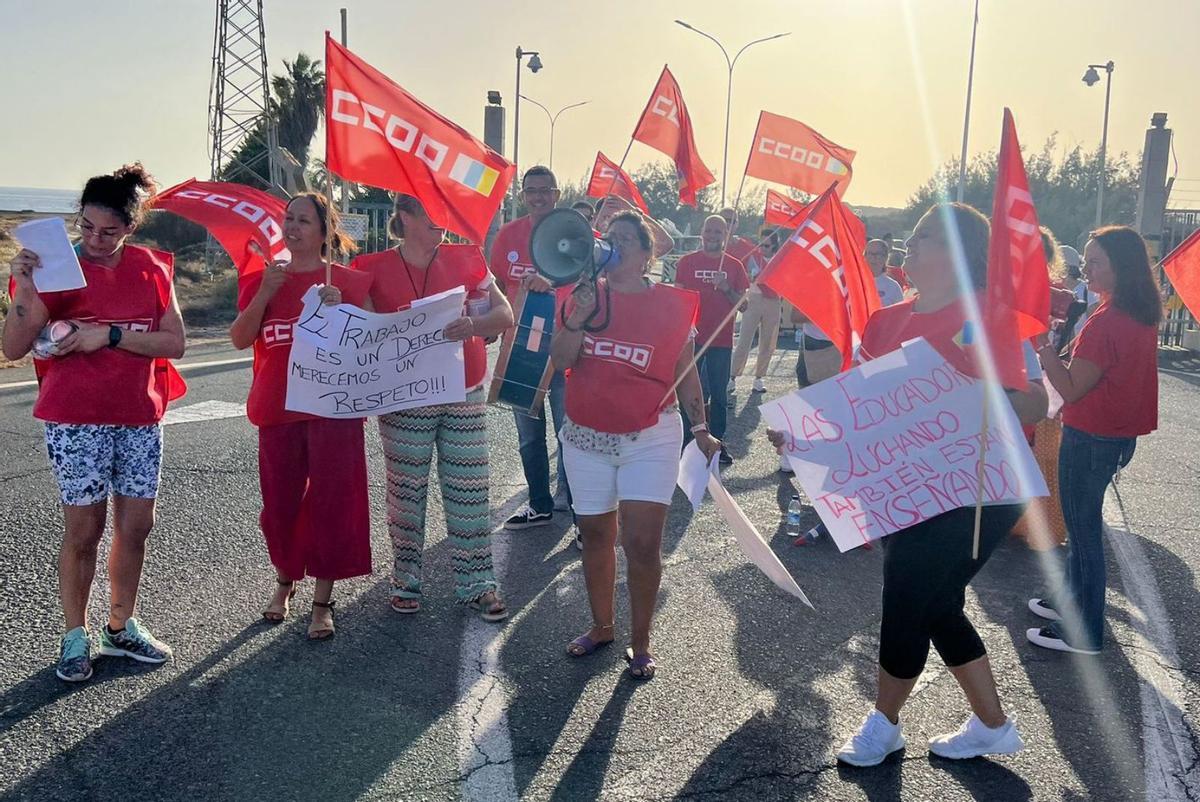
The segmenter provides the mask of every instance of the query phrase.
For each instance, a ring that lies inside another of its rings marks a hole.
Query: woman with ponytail
[[[319,284],[321,301],[331,306],[344,302],[366,308],[369,283],[364,276],[334,263],[326,242],[331,239],[336,253],[348,254],[354,244],[341,230],[337,211],[320,193],[306,192],[294,196],[288,204],[283,225],[284,239],[291,253],[290,261],[275,261],[263,271],[241,278],[238,300],[239,314],[229,330],[233,345],[240,349],[254,346],[253,379],[247,403],[247,417],[259,430],[259,471],[263,506],[260,523],[276,573],[276,587],[262,617],[276,623],[286,618],[297,585],[306,575],[316,579],[308,637],[318,641],[334,635],[332,590],[335,581],[371,573],[364,425],[363,419],[328,419],[284,409],[293,326],[301,315],[304,294]],[[327,270],[332,282],[325,286]]]
[[[100,632],[100,653],[159,664],[170,658],[172,650],[133,618],[147,539],[153,526],[162,454],[162,419],[171,394],[171,369],[167,359],[181,357],[185,349],[184,325],[172,286],[173,255],[127,243],[143,215],[143,200],[155,186],[140,162],[88,180],[82,193],[77,223],[81,237],[75,248],[87,286],[75,291],[39,292],[33,279],[42,262],[34,251],[21,250],[11,263],[14,302],[3,327],[3,353],[9,360],[25,357],[39,340],[39,390],[32,414],[45,423],[46,447],[59,486],[65,529],[58,562],[60,596],[66,623],[56,675],[67,682],[85,681],[92,675],[91,643],[87,628],[87,604],[112,496],[113,536],[108,565],[112,599],[107,622]]]

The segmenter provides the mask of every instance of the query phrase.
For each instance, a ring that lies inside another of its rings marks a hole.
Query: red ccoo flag
[[[1024,365],[1023,342],[1047,331],[1050,307],[1050,285],[1046,260],[1041,241],[1038,218],[1031,194],[1011,111],[1005,108],[1003,118],[1003,128],[992,214],[988,259],[987,286],[983,315],[988,341],[1001,383],[1011,389],[1026,389],[1028,381]]]
[[[1176,293],[1195,317],[1200,318],[1200,230],[1197,230],[1172,251],[1162,262],[1162,266]]]
[[[632,138],[650,146],[674,159],[679,182],[679,195],[681,203],[696,206],[696,192],[715,182],[715,178],[701,160],[696,147],[690,118],[679,87],[668,67],[664,66],[661,76],[639,121]]]
[[[588,197],[603,198],[610,194],[615,195],[629,201],[648,214],[649,209],[636,184],[631,177],[602,153],[598,152],[586,193]]]
[[[823,192],[832,182],[838,181],[838,195],[844,195],[853,176],[851,164],[857,152],[832,142],[808,126],[796,120],[761,111],[746,169],[746,175],[791,187],[814,194]]]
[[[264,257],[274,260],[291,258],[284,242],[282,224],[287,205],[282,199],[245,185],[236,183],[198,181],[193,178],[158,193],[149,201],[152,208],[169,211],[204,227],[221,245],[232,259],[240,276],[262,271],[265,263]]]
[[[772,189],[767,188],[764,215],[764,224],[770,225],[791,227],[790,222],[795,216],[802,213],[807,206],[804,202],[790,198]]]
[[[879,308],[879,298],[873,275],[864,260],[851,215],[837,196],[835,186],[831,185],[824,193],[810,204],[794,232],[762,271],[757,281],[773,290],[801,311],[830,338],[842,355],[842,371],[849,367],[871,314]]]
[[[418,197],[433,222],[476,243],[483,242],[489,224],[498,209],[515,172],[515,167],[459,126],[445,118],[330,38],[326,33],[326,98],[327,166],[330,171],[346,179]]]

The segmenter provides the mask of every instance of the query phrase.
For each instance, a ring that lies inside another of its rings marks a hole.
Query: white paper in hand
[[[684,492],[693,507],[694,513],[699,510],[710,475],[718,475],[718,455],[714,455],[713,460],[706,460],[694,439],[684,449],[678,468],[677,486]]]
[[[38,292],[56,292],[80,289],[87,285],[77,256],[68,236],[64,220],[58,216],[28,221],[17,226],[13,231],[14,236],[23,247],[38,254],[42,265],[32,273],[33,282]]]
[[[710,475],[708,479],[708,489],[717,507],[729,525],[739,546],[747,557],[779,588],[792,595],[814,610],[816,610],[790,574],[726,489],[722,485],[719,475]]]

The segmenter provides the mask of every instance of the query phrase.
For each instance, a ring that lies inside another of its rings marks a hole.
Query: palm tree
[[[301,165],[307,165],[309,146],[325,111],[325,75],[320,66],[321,62],[301,52],[293,62],[284,61],[285,74],[273,76],[271,82],[274,95],[271,105],[271,112],[277,127],[279,144],[291,152]]]

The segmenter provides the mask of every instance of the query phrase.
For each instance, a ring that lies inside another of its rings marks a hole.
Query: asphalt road
[[[140,618],[176,649],[176,659],[160,668],[100,657],[92,682],[70,687],[53,676],[60,626],[55,559],[62,523],[38,425],[30,416],[33,387],[0,387],[0,428],[5,444],[0,470],[0,623],[7,634],[0,667],[0,794],[12,799],[462,799],[949,800],[1138,800],[1200,797],[1196,729],[1200,595],[1198,591],[1200,372],[1183,361],[1161,374],[1161,430],[1143,441],[1112,502],[1108,648],[1096,658],[1037,651],[1025,642],[1024,629],[1036,624],[1024,602],[1044,589],[1046,562],[1014,540],[999,551],[975,581],[968,606],[989,647],[1003,699],[1029,744],[1015,757],[954,763],[928,756],[926,738],[958,727],[968,712],[951,676],[931,664],[904,714],[908,751],[873,770],[837,768],[831,754],[870,708],[874,686],[882,550],[838,553],[831,542],[796,548],[782,530],[782,510],[792,491],[760,433],[757,400],[739,391],[728,440],[736,460],[725,481],[817,607],[814,613],[778,591],[746,561],[709,503],[695,517],[677,493],[665,542],[666,564],[655,638],[660,675],[645,685],[627,679],[618,647],[574,661],[562,649],[589,621],[578,556],[560,514],[552,527],[495,537],[497,563],[513,618],[501,627],[486,625],[453,604],[448,551],[436,496],[431,500],[426,562],[428,592],[420,615],[399,617],[387,608],[388,543],[383,514],[383,469],[373,424],[369,440],[374,524],[374,575],[338,585],[337,637],[326,643],[304,640],[311,583],[304,584],[287,623],[269,628],[258,617],[274,582],[257,524],[256,432],[241,415],[169,426],[163,487],[140,599]],[[493,521],[497,526],[524,498],[511,412],[490,411]],[[250,373],[242,362],[189,370],[190,393],[179,405],[244,402]],[[767,397],[792,388],[794,351],[777,355]],[[192,348],[184,362],[221,361],[242,356],[217,343]],[[93,592],[92,627],[104,622],[107,579],[102,565]],[[618,644],[628,636],[623,584],[619,591]],[[29,379],[26,370],[0,372],[0,386]]]

